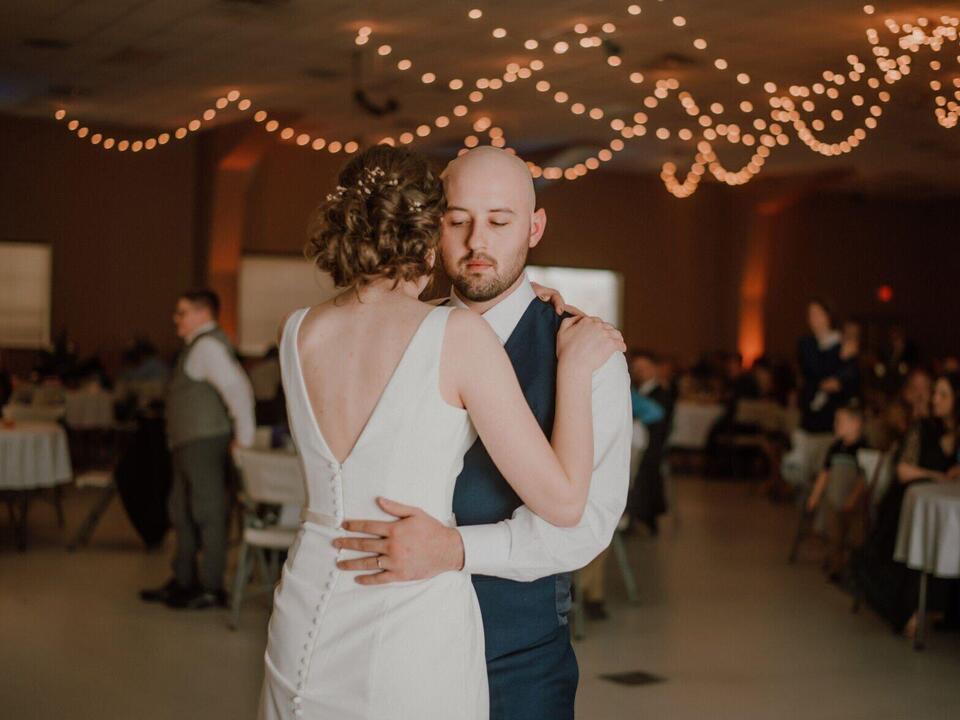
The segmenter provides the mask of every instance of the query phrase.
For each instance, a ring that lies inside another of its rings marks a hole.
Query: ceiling
[[[0,7],[0,112],[49,118],[61,106],[92,129],[121,126],[172,130],[200,114],[233,87],[298,130],[331,139],[373,142],[448,114],[453,122],[416,143],[423,148],[459,146],[477,118],[486,116],[522,154],[545,150],[576,162],[617,138],[609,120],[646,112],[649,134],[629,141],[610,165],[624,171],[657,171],[668,159],[685,168],[693,161],[697,142],[677,138],[679,128],[701,129],[672,96],[651,110],[642,104],[659,80],[676,79],[705,112],[716,101],[725,107],[715,120],[747,127],[757,116],[771,121],[764,83],[813,85],[825,70],[849,72],[848,55],[855,54],[875,73],[865,31],[873,25],[897,54],[896,39],[882,25],[887,16],[903,22],[958,14],[960,3],[924,4],[878,0],[873,18],[857,0],[637,0],[641,14],[627,13],[628,0],[582,3],[565,0],[390,0],[339,2],[308,0],[4,0]],[[771,175],[829,173],[855,188],[931,193],[960,191],[960,128],[946,129],[937,124],[931,80],[939,77],[946,86],[960,73],[960,46],[955,42],[938,53],[923,47],[914,59],[912,73],[893,86],[878,127],[853,153],[829,159],[804,148],[790,128],[791,145],[774,149],[763,171]],[[525,66],[538,57],[546,67],[472,103],[466,97],[478,77],[500,78],[511,61]],[[841,140],[855,127],[851,94],[869,90],[849,82],[835,103],[817,97],[817,113],[842,108],[848,114],[828,140]],[[740,167],[753,152],[742,146],[719,143],[716,151],[727,166]],[[603,109],[603,120],[594,120],[552,100],[560,89],[587,107]],[[209,123],[252,122],[230,108]],[[579,39],[596,35],[606,42],[600,48],[580,48]],[[354,42],[360,27],[371,27],[370,41],[361,47]],[[451,108],[462,103],[470,107],[466,118],[453,117]],[[673,130],[668,141],[654,137],[659,126]],[[572,46],[560,56],[551,48],[561,40]],[[466,87],[455,91],[447,86],[452,78],[462,78]],[[402,57],[414,62],[406,73],[396,68]],[[705,52],[692,46],[694,37],[708,40]],[[549,93],[534,89],[540,79],[552,83]],[[935,56],[944,62],[940,73],[928,68]],[[367,109],[354,100],[357,89],[364,90]],[[476,21],[466,16],[474,6],[485,13]],[[431,85],[419,79],[428,70],[438,77]],[[540,42],[535,52],[523,48],[527,38]],[[730,64],[725,72],[713,66],[719,56]],[[756,108],[746,114],[737,107],[745,99]],[[619,68],[607,64],[611,53],[623,59]],[[629,82],[632,71],[645,75],[640,85]],[[389,56],[377,54],[383,43],[393,47]],[[584,36],[573,30],[578,22],[589,26]],[[508,32],[501,40],[491,34],[499,26]],[[750,75],[749,85],[736,81],[740,72]],[[610,21],[616,28],[604,34],[600,26]],[[394,99],[398,109],[379,114]]]

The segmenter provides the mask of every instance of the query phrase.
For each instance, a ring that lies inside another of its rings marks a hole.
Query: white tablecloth
[[[705,404],[686,401],[678,401],[675,406],[673,428],[668,444],[671,447],[696,450],[705,449],[710,430],[716,422],[725,412],[725,408],[722,404],[714,403]]]
[[[923,571],[944,578],[960,578],[960,483],[923,483],[909,488],[905,495],[901,512],[894,559],[907,564],[910,568]]]
[[[114,398],[112,394],[104,391],[91,392],[84,390],[66,392],[65,404],[65,421],[70,428],[81,429],[108,428],[114,424]]]
[[[66,434],[62,427],[54,423],[36,422],[17,422],[13,428],[0,427],[0,490],[20,490],[49,487],[71,481],[72,473]]]

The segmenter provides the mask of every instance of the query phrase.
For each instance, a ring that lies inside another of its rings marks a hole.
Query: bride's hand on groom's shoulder
[[[557,314],[560,315],[568,313],[574,316],[585,316],[584,312],[575,306],[566,304],[563,297],[558,290],[543,286],[538,283],[531,281],[531,285],[537,297],[542,301],[552,304]]]
[[[345,571],[380,571],[375,573],[357,576],[355,581],[366,586],[395,582],[427,579],[446,571],[457,571],[463,568],[464,556],[462,540],[456,529],[446,526],[420,508],[404,505],[385,498],[377,498],[377,504],[387,513],[398,519],[392,521],[350,520],[343,522],[343,529],[355,533],[360,533],[371,537],[339,537],[333,543],[337,549],[371,553],[365,557],[338,561],[338,568]]]
[[[626,351],[626,347],[623,337],[617,328],[597,317],[584,316],[564,319],[557,337],[557,351],[558,361],[562,364],[593,371],[599,369],[614,353]]]

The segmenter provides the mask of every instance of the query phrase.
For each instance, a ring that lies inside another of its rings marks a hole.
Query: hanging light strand
[[[612,159],[629,141],[649,134],[661,141],[676,139],[696,146],[697,152],[682,181],[674,163],[665,163],[660,174],[668,190],[680,197],[691,195],[707,172],[726,184],[741,185],[756,176],[775,147],[790,144],[783,126],[790,127],[806,148],[828,157],[848,153],[862,144],[870,130],[876,129],[890,94],[881,84],[894,85],[912,72],[913,58],[924,48],[936,53],[958,40],[959,18],[943,14],[937,22],[921,16],[913,22],[900,22],[888,16],[882,24],[895,37],[900,54],[882,43],[877,27],[868,27],[865,33],[880,75],[868,75],[867,64],[855,55],[847,55],[848,71],[824,70],[823,79],[809,86],[793,85],[783,92],[771,81],[761,85],[769,108],[769,120],[754,112],[759,106],[746,97],[726,109],[721,103],[711,103],[707,112],[672,78],[658,80],[655,89],[641,100],[646,111],[655,111],[672,93],[691,120],[692,127],[669,128],[664,125],[649,133],[650,119],[645,111],[635,112],[631,122],[617,117],[609,119],[603,107],[578,101],[545,79],[535,83],[539,94],[550,92],[553,100],[577,116],[596,122],[607,121],[616,136],[584,162],[565,168],[527,163],[537,178],[576,180]],[[445,82],[451,90],[466,92],[469,103],[457,104],[450,112],[394,137],[382,137],[381,144],[410,144],[469,115],[471,106],[479,110],[489,93],[534,76],[546,63],[535,57],[525,67],[511,61],[500,77],[477,77],[472,85],[457,77]],[[151,150],[199,130],[232,105],[244,112],[252,109],[252,101],[233,89],[200,115],[176,130],[145,138],[116,138],[83,125],[61,108],[54,114],[78,137],[106,150],[131,151]],[[328,140],[283,126],[265,110],[258,110],[253,117],[268,132],[277,132],[280,139],[317,150],[356,152],[360,147],[358,140]],[[930,81],[938,124],[948,129],[957,126],[960,116],[960,75],[942,80],[939,76]],[[614,22],[603,22],[597,29],[580,22],[572,28],[571,42],[558,40],[551,49],[561,55],[576,47],[585,50],[604,46],[600,35],[618,32]],[[755,149],[748,163],[736,170],[729,170],[719,161],[713,145],[721,138],[734,145]],[[859,115],[862,121],[838,143],[825,140],[823,134]],[[507,148],[502,130],[489,126],[477,132],[487,131],[491,145]],[[374,35],[371,26],[361,25],[354,40],[358,46],[367,45]],[[507,27],[495,26],[490,34],[494,42],[516,38]],[[670,23],[676,30],[693,34],[686,17],[676,14]],[[712,65],[717,72],[734,73],[727,59],[715,56]],[[607,64],[612,71],[625,72],[619,55],[608,55]],[[517,40],[527,52],[541,48],[539,39]],[[747,72],[735,74],[736,83],[749,87],[755,82]],[[433,85],[440,77],[434,71],[420,74],[420,82]],[[711,45],[701,36],[691,40],[695,50],[706,51]],[[485,17],[482,8],[472,8],[466,15],[473,22]],[[382,43],[375,52],[384,58],[394,52],[394,47]],[[637,86],[645,80],[640,72],[629,72],[629,82]],[[409,57],[395,64],[402,73],[414,67]],[[626,9],[628,16],[641,16],[641,6],[632,3]],[[465,149],[481,141],[474,134],[464,138]],[[944,69],[940,60],[932,60],[929,68],[936,73]],[[747,118],[739,123],[729,118],[737,110]],[[868,17],[877,12],[871,4],[862,9]],[[843,100],[850,102],[853,111],[836,106]],[[870,93],[858,89],[866,83]]]

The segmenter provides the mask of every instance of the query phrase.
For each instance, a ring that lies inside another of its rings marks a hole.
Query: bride
[[[342,293],[327,303],[294,311],[281,326],[280,353],[290,424],[306,476],[308,503],[296,541],[290,549],[271,616],[259,717],[263,720],[303,718],[339,720],[487,720],[488,706],[482,622],[469,575],[452,571],[424,581],[364,587],[337,569],[337,561],[364,555],[334,548],[333,541],[348,534],[341,527],[344,517],[388,518],[375,502],[382,495],[419,508],[452,525],[452,494],[465,454],[479,435],[493,460],[524,503],[547,521],[563,527],[578,524],[586,501],[593,460],[591,376],[614,352],[625,350],[618,331],[594,318],[567,318],[557,336],[557,397],[552,442],[545,437],[525,400],[504,349],[486,321],[474,313],[419,302],[433,271],[445,205],[441,183],[424,159],[404,149],[378,145],[353,158],[342,170],[336,191],[327,196],[311,239],[312,256],[320,269],[330,273]]]

